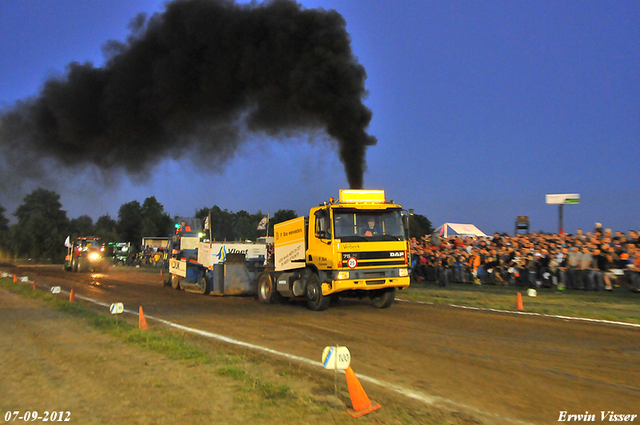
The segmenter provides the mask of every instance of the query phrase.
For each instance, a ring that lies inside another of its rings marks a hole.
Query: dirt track
[[[310,312],[303,303],[263,306],[252,298],[203,296],[160,286],[163,278],[157,274],[112,272],[106,275],[65,274],[57,268],[22,268],[20,273],[34,277],[42,284],[57,284],[80,295],[108,303],[120,301],[132,311],[143,305],[145,314],[313,360],[319,361],[324,346],[337,344],[347,346],[352,353],[352,366],[358,375],[374,378],[455,410],[467,410],[486,413],[488,418],[508,418],[518,421],[544,424],[557,422],[561,411],[571,414],[596,413],[598,421],[601,410],[640,415],[640,333],[638,329],[595,323],[570,322],[556,319],[474,311],[446,307],[397,302],[388,310],[375,310],[368,301],[345,300],[321,313]]]

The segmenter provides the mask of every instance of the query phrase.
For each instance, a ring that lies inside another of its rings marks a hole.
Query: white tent
[[[445,223],[442,226],[438,227],[434,233],[439,234],[440,237],[445,239],[452,236],[459,236],[482,237],[488,236],[474,225],[472,224]]]

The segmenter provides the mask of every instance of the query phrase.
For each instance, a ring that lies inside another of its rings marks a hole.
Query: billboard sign
[[[580,203],[580,194],[574,193],[570,194],[546,194],[546,204],[557,205],[575,205]]]

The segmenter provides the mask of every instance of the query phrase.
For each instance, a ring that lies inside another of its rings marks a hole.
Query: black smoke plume
[[[306,132],[324,132],[335,142],[351,188],[362,188],[366,148],[376,143],[376,139],[365,132],[373,113],[363,105],[365,71],[352,53],[344,19],[335,11],[305,8],[291,0],[279,0],[247,4],[224,0],[178,0],[166,4],[165,12],[153,14],[148,20],[142,13],[131,22],[131,33],[125,42],[108,41],[104,47],[105,64],[96,68],[90,63],[70,63],[63,76],[47,79],[38,95],[7,108],[0,115],[0,162],[3,166],[0,185],[6,187],[25,178],[45,179],[45,164],[53,162],[72,168],[93,165],[108,175],[111,171],[123,169],[133,175],[142,175],[166,157],[208,158],[223,164],[251,134],[277,139]]]

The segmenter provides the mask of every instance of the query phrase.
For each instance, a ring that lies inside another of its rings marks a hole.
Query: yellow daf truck
[[[337,203],[333,198],[318,207],[312,208],[308,217],[299,217],[274,226],[274,245],[273,264],[258,277],[257,287],[258,297],[261,303],[273,303],[283,298],[304,297],[310,309],[316,311],[327,310],[332,298],[343,297],[369,297],[376,308],[388,308],[394,301],[396,290],[409,287],[410,281],[408,270],[410,263],[408,236],[408,214],[402,207],[386,200],[384,190],[341,190]]]

